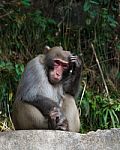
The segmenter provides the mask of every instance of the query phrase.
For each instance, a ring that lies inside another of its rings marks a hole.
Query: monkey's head
[[[72,54],[68,51],[63,50],[63,48],[61,47],[55,47],[51,48],[47,47],[45,49],[46,53],[45,51],[45,66],[47,73],[48,78],[50,83],[52,84],[56,84],[60,83],[61,80],[62,82],[63,77],[63,73],[69,69],[69,58],[71,55]]]

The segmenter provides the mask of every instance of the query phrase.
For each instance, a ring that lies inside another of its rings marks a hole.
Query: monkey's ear
[[[49,51],[50,51],[51,48],[49,46],[45,46],[44,50],[44,54],[45,54]]]

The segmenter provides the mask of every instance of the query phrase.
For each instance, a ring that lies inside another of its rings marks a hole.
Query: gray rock
[[[120,150],[120,129],[113,128],[115,129],[107,130],[99,130],[95,132],[93,132],[93,131],[86,134],[82,134],[69,132],[60,131],[40,130],[25,130],[17,131],[1,132],[0,135],[0,150]]]

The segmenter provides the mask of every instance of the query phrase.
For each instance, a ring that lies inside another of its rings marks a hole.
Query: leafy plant
[[[30,5],[30,0],[21,0],[21,2],[25,7],[29,7]]]
[[[2,131],[3,128],[7,128],[7,123],[10,124],[10,122],[8,122],[9,118],[6,118],[10,116],[11,106],[13,102],[16,90],[16,85],[18,84],[18,80],[19,80],[24,69],[24,68],[23,64],[15,64],[9,61],[0,61],[0,103],[1,109],[0,116],[0,120],[3,120],[3,122],[0,122],[3,126],[2,126],[0,127]],[[5,124],[6,127],[4,127]]]
[[[120,127],[120,116],[119,118],[120,112],[120,103],[117,102],[116,99],[112,99],[108,98],[103,95],[96,95],[95,93],[88,91],[86,91],[81,104],[82,111],[81,109],[82,115],[81,113],[82,122],[81,131],[84,132],[84,130],[97,130],[98,128],[102,129],[111,128]]]

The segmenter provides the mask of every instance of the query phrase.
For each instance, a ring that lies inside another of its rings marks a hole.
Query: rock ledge
[[[58,131],[44,130],[23,130],[19,131],[1,132],[0,135],[0,150],[120,150],[120,127],[119,129],[113,128],[115,129],[107,130],[98,130],[95,132],[93,132],[93,131],[86,134],[82,134],[69,132]]]

